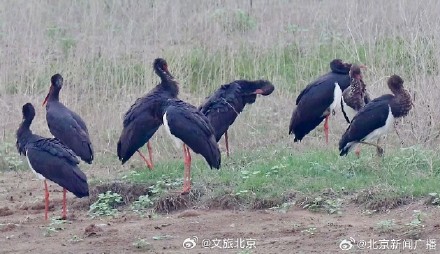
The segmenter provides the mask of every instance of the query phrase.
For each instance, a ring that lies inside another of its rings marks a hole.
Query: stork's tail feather
[[[289,126],[289,134],[290,136],[293,132],[294,133],[296,119],[297,117],[297,113],[296,108],[293,113],[292,114],[292,115]],[[295,140],[296,142],[296,137]]]
[[[352,145],[347,145],[342,149],[340,151],[340,156],[344,156],[348,154],[348,153],[351,149]]]
[[[86,175],[76,166],[73,170],[73,174],[71,178],[70,177],[69,182],[68,184],[64,186],[67,190],[74,194],[76,197],[80,198],[89,196],[89,188]]]
[[[353,147],[355,143],[356,142],[348,142],[345,134],[344,134],[341,139],[339,143],[339,147],[340,155],[341,156],[347,155]]]
[[[208,164],[210,165],[211,169],[214,168],[219,169],[221,165],[221,154],[218,144],[215,140],[214,136],[211,136],[211,137],[208,142],[209,144],[210,150],[211,150],[208,156],[206,157],[205,158]]]
[[[119,159],[122,163],[122,166],[127,160],[127,158],[124,158],[122,154],[122,143],[120,139],[117,144],[117,155]]]
[[[301,114],[296,110],[295,110],[292,115],[292,116],[289,128],[289,134],[293,134],[295,135],[294,142],[300,141],[308,134],[318,126],[325,118],[326,117],[317,117],[313,119],[309,119],[308,121],[304,121],[302,118]]]
[[[86,154],[82,154],[81,157],[82,160],[89,164],[92,164],[93,158],[94,160],[94,155],[93,148],[91,143],[87,143],[86,146],[87,144],[87,152],[84,153]]]
[[[122,164],[122,165],[130,159],[136,151],[138,149],[135,149],[131,146],[130,145],[129,141],[133,135],[132,128],[128,127],[127,127],[123,129],[120,137],[117,144],[117,155]]]

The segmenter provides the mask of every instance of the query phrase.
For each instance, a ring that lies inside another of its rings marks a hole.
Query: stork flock
[[[211,168],[219,169],[221,165],[221,155],[218,143],[223,135],[225,139],[227,157],[229,155],[228,130],[247,104],[255,103],[257,95],[269,96],[274,90],[274,85],[268,80],[236,80],[228,84],[223,85],[198,108],[178,98],[179,90],[179,83],[169,71],[167,62],[161,58],[156,58],[153,64],[154,71],[162,81],[143,97],[137,99],[124,115],[122,132],[117,143],[117,156],[123,165],[137,152],[145,162],[149,169],[154,169],[152,149],[150,140],[162,124],[179,149],[183,149],[184,161],[183,195],[191,191],[191,152],[202,155]],[[409,92],[403,88],[403,79],[395,74],[388,79],[388,86],[393,94],[387,94],[371,100],[362,77],[361,69],[365,66],[346,63],[339,59],[334,59],[330,64],[331,71],[312,82],[300,93],[296,100],[296,107],[292,115],[289,128],[289,134],[295,134],[294,142],[300,141],[325,119],[324,128],[327,144],[328,142],[328,121],[331,114],[335,114],[336,108],[341,107],[344,117],[349,125],[339,142],[340,156],[345,155],[360,143],[376,146],[379,155],[383,155],[383,150],[378,144],[380,138],[390,130],[395,118],[406,116],[413,106]],[[50,89],[43,103],[46,108],[46,120],[53,138],[45,138],[32,133],[30,126],[35,116],[35,109],[31,103],[26,103],[22,108],[23,119],[16,133],[18,152],[26,157],[30,167],[40,180],[44,180],[45,192],[45,220],[48,218],[49,195],[46,178],[63,187],[63,207],[62,218],[67,219],[66,190],[80,198],[88,196],[89,190],[86,175],[79,168],[80,159],[90,165],[94,159],[94,152],[87,126],[80,116],[69,109],[59,101],[59,94],[63,84],[63,77],[58,73],[51,77]],[[148,158],[139,151],[147,143]]]

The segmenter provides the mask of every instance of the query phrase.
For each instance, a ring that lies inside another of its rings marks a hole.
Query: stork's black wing
[[[220,151],[215,138],[213,129],[205,115],[201,113],[198,109],[191,105],[180,100],[174,99],[169,99],[164,108],[164,112],[168,126],[169,126],[171,134],[182,140],[187,145],[196,153],[202,155],[210,166],[219,169],[221,162],[221,158]]]
[[[302,98],[304,96],[318,87],[322,85],[327,85],[331,84],[338,83],[342,91],[344,91],[350,84],[350,78],[348,74],[349,73],[345,74],[338,73],[330,72],[320,77],[316,80],[311,83],[304,88],[298,96],[296,100],[296,105],[298,105]]]
[[[85,124],[82,120],[77,120],[81,118],[80,117],[60,103],[59,102],[48,104],[46,118],[50,132],[65,145],[74,151],[81,159],[90,164],[93,160],[93,150],[91,142],[89,136],[87,128],[84,128]]]
[[[216,141],[218,142],[226,131],[228,130],[229,126],[233,124],[239,114],[243,111],[245,104],[242,97],[240,86],[236,83],[232,83],[230,84],[221,86],[218,90],[201,105],[199,109],[208,119],[214,130],[215,134]]]
[[[139,98],[130,108],[125,115],[123,123],[124,128],[123,129],[117,145],[117,152],[119,159],[123,164],[130,159],[133,154],[150,140],[150,139],[162,124],[161,112],[159,112],[161,104],[160,103],[161,100],[159,95],[150,95],[150,96]]]
[[[31,142],[26,145],[26,155],[32,168],[38,173],[42,175],[46,178],[58,184],[72,193],[76,196],[81,198],[89,195],[89,190],[86,175],[79,169],[78,165],[79,161],[73,151],[68,148],[55,139],[40,139],[34,142]]]
[[[385,126],[386,121],[388,117],[389,111],[389,101],[394,96],[390,95],[385,95],[371,101],[360,110],[355,116],[339,142],[339,150],[341,151],[341,155],[347,154],[350,148],[347,145],[348,143],[353,142],[357,142],[361,141],[366,138],[368,134],[381,127]]]
[[[313,86],[308,89],[307,93],[303,94],[300,101],[296,108],[293,112],[290,123],[289,130],[289,134],[295,134],[295,142],[301,139],[311,131],[317,127],[325,118],[324,114],[330,106],[334,99],[334,94],[335,84],[329,83],[318,85]]]

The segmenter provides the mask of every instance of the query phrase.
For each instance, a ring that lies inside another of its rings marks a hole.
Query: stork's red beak
[[[358,66],[360,67],[359,68],[363,69],[367,69],[367,66],[362,64]]]
[[[42,103],[43,108],[47,102],[48,99],[50,94],[51,94],[53,87],[52,89],[52,84],[50,88],[50,89],[47,95],[44,100],[43,105]]]

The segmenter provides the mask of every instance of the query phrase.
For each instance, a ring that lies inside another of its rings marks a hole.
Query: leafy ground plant
[[[396,229],[396,224],[394,220],[392,219],[388,220],[386,220],[380,221],[378,222],[376,227],[379,232],[382,233],[387,233],[392,231]]]
[[[132,243],[132,244],[136,249],[143,250],[147,250],[151,249],[152,245],[145,239],[138,238],[137,240]]]
[[[338,198],[334,199],[326,199],[319,196],[312,200],[314,201],[309,202],[302,207],[305,209],[307,209],[314,212],[322,211],[326,211],[330,214],[339,214],[341,213],[340,209],[342,201],[343,200]]]
[[[148,195],[141,195],[143,196],[139,196],[138,200],[134,201],[131,207],[134,212],[138,214],[142,217],[144,216],[146,211],[151,207],[152,207],[154,203],[153,202]]]
[[[0,144],[0,169],[4,169],[15,170],[19,169],[22,167],[23,163],[18,154],[16,151],[16,148],[14,144],[6,142]]]
[[[426,215],[419,210],[414,210],[413,212],[412,219],[409,223],[405,224],[406,228],[405,236],[410,238],[413,239],[420,239],[422,234],[425,227],[423,223],[423,216]]]
[[[59,217],[55,218],[52,218],[50,224],[41,228],[44,230],[44,236],[48,237],[51,236],[56,233],[65,229],[65,224],[69,222],[65,220],[64,220]]]
[[[114,217],[118,214],[118,210],[115,208],[118,204],[122,203],[122,198],[120,194],[111,192],[112,191],[108,191],[105,193],[100,193],[98,196],[98,200],[90,206],[89,215],[93,217],[107,216],[111,216]]]

